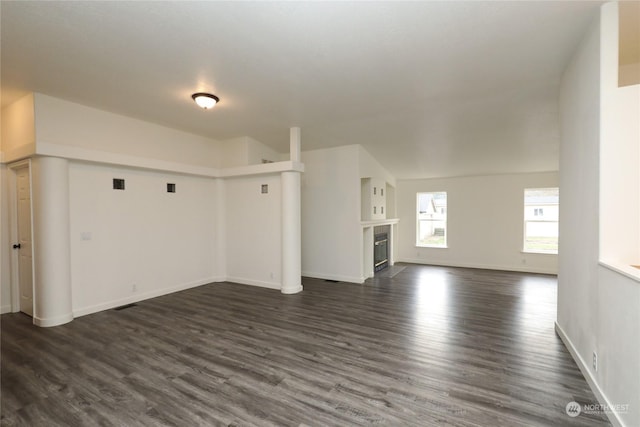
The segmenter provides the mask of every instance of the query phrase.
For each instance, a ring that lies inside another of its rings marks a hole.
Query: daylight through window
[[[524,238],[523,251],[528,252],[549,253],[558,254],[558,230],[559,208],[559,188],[537,188],[535,189],[525,189],[524,196]]]
[[[430,192],[428,193],[417,193],[417,228],[416,245],[427,247],[447,247],[447,192]]]

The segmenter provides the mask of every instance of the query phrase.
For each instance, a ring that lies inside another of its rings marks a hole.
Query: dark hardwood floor
[[[304,293],[284,296],[277,291],[228,283],[212,284],[138,303],[135,307],[98,313],[55,328],[36,328],[25,314],[8,314],[1,317],[1,425],[50,426],[118,425],[123,426],[269,425],[286,426],[352,425],[559,426],[609,426],[606,418],[582,414],[575,418],[567,416],[564,409],[571,400],[583,404],[597,402],[573,360],[553,330],[556,313],[556,277],[550,276],[455,268],[408,265],[390,277],[383,275],[360,285],[304,279]]]

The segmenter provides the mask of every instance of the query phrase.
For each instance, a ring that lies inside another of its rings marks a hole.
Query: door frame
[[[9,200],[9,221],[11,245],[18,241],[18,202],[17,179],[17,170],[25,167],[28,169],[31,204],[30,221],[31,233],[32,285],[33,307],[34,319],[36,314],[35,312],[36,300],[35,288],[34,247],[33,243],[34,239],[33,232],[33,192],[31,158],[8,164],[8,182],[9,186],[8,190]],[[15,313],[20,311],[20,289],[19,266],[19,253],[11,248],[10,266],[11,284],[11,312]]]

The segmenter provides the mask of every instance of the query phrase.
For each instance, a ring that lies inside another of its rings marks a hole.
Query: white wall
[[[369,177],[378,178],[383,180],[390,185],[396,187],[396,178],[390,173],[367,151],[362,146],[358,145],[358,160],[360,177],[363,178]]]
[[[220,160],[219,143],[215,140],[116,114],[36,93],[35,98],[35,125],[37,142],[36,149],[40,155],[40,145],[49,144],[79,148],[104,152],[108,152],[198,166],[219,167]]]
[[[1,132],[11,155],[25,155],[22,146],[30,146],[41,159],[56,157],[70,160],[68,171],[70,233],[71,304],[74,315],[78,316],[202,284],[225,280],[280,289],[282,282],[282,193],[280,173],[289,167],[287,162],[262,165],[262,159],[278,161],[282,156],[258,141],[245,136],[224,143],[35,93],[3,111],[3,116],[11,126]],[[0,178],[2,218],[0,240],[6,244],[8,239],[6,179],[6,166],[3,162]],[[10,302],[9,257],[3,250],[0,306]],[[125,191],[112,190],[112,178],[125,178]],[[176,183],[177,193],[166,193],[166,183]],[[230,164],[243,167],[221,171],[217,168]],[[269,184],[269,194],[261,194],[261,184]],[[301,165],[290,165],[299,172]]]
[[[556,172],[540,173],[415,180],[398,180],[396,190],[399,224],[398,261],[429,264],[546,273],[556,274],[557,270],[557,255],[523,253],[524,188],[558,187],[558,176]],[[447,191],[447,248],[425,248],[416,246],[416,193]]]
[[[362,183],[361,178],[373,178],[378,182],[377,187],[381,187],[386,182],[386,192],[396,184],[395,178],[373,157],[360,144],[302,152],[302,160],[305,166],[305,172],[302,177],[302,276],[361,283],[366,279],[364,250],[373,254],[373,241],[365,236],[361,222],[363,214]],[[395,208],[395,201],[387,198],[385,202]]]
[[[601,37],[600,82],[601,139],[600,150],[600,258],[614,263],[625,264],[640,264],[640,187],[640,91],[640,84],[618,88],[618,41],[617,20],[612,18],[612,25],[603,24]]]
[[[623,66],[620,66],[619,80],[620,86],[633,85],[637,85],[640,74],[640,63],[636,63],[632,64],[627,64]]]
[[[281,200],[281,178],[279,174],[250,177],[229,178],[224,181],[224,200],[226,223],[225,227],[226,255],[226,272],[228,281],[280,289],[282,281],[281,256],[282,251]],[[260,190],[263,184],[268,185],[268,194],[262,194]]]
[[[283,160],[282,155],[264,144],[250,137],[244,136],[225,140],[220,142],[220,154],[221,158],[220,167],[227,168],[242,166],[261,164],[263,159],[275,162]]]
[[[364,281],[361,270],[362,256],[362,229],[360,223],[361,210],[359,160],[359,146],[351,145],[336,148],[306,151],[302,151],[302,160],[305,165],[305,172],[302,176],[302,270],[303,276],[346,281],[358,283]]]
[[[0,161],[5,162],[10,162],[33,155],[35,151],[35,136],[34,95],[30,94],[21,98],[3,109],[1,113],[0,148]]]
[[[267,160],[273,162],[280,161],[281,157],[279,153],[262,143],[252,138],[247,137],[248,155],[247,160],[249,165],[256,164],[261,164],[263,160]]]
[[[214,179],[74,162],[69,167],[70,184],[71,260],[73,310],[76,315],[92,312],[194,286],[216,281],[220,277],[214,262],[217,256],[216,239],[216,184]],[[125,178],[125,191],[112,189],[112,178]],[[176,193],[166,193],[166,183],[176,183]],[[83,240],[82,234],[90,233],[90,240]]]
[[[594,20],[564,73],[561,84],[560,101],[561,124],[560,177],[560,240],[557,330],[601,403],[628,405],[630,410],[612,415],[615,425],[639,426],[640,420],[640,282],[624,274],[599,264],[599,229],[603,225],[599,213],[603,200],[599,200],[599,190],[611,191],[609,179],[600,182],[600,165],[604,163],[604,167],[618,167],[608,163],[605,147],[603,159],[599,158],[600,150],[611,141],[601,139],[601,124],[606,129],[611,119],[608,111],[601,112],[606,103],[601,106],[601,78],[612,71],[600,68],[609,66],[607,61],[601,61],[616,47],[609,44],[617,30],[617,3],[603,4],[601,19]],[[597,372],[592,366],[592,352],[597,352],[599,366]],[[602,137],[606,138],[610,134],[604,130]]]

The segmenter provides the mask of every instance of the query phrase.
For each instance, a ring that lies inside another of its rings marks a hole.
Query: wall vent
[[[176,191],[176,184],[174,183],[167,183],[167,192],[170,193],[175,193]]]
[[[129,303],[131,304],[128,304],[114,308],[113,310],[118,311],[119,311],[130,308],[135,307],[138,305],[134,303]]]

